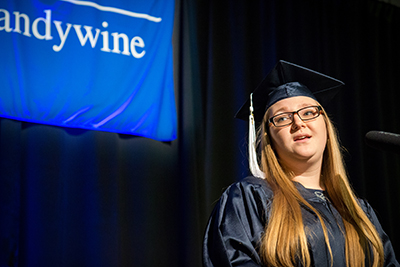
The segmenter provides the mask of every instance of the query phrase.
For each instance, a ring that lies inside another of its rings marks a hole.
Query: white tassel
[[[249,164],[250,170],[253,176],[259,177],[261,178],[265,178],[265,174],[260,170],[258,163],[256,149],[256,135],[254,117],[253,112],[254,108],[253,110],[252,94],[250,94],[250,106],[249,127],[249,142],[248,146],[249,158]]]

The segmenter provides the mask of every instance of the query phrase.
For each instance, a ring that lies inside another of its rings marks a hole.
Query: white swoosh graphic
[[[95,8],[102,11],[106,11],[116,13],[133,17],[146,19],[150,21],[156,22],[160,22],[162,19],[159,17],[149,16],[151,15],[146,14],[133,12],[117,8],[111,7],[102,6],[96,3],[91,2],[87,1],[69,0],[60,0],[66,2],[67,2],[78,5],[94,7]]]

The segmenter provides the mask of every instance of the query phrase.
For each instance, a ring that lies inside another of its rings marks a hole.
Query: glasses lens
[[[302,120],[310,120],[315,118],[319,116],[320,113],[318,107],[316,106],[312,106],[314,107],[307,107],[302,109],[298,111],[298,114]]]
[[[273,118],[274,125],[278,127],[284,126],[288,125],[292,123],[292,113],[283,113],[279,115],[278,115]]]

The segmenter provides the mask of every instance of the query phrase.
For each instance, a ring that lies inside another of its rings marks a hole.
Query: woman
[[[253,97],[240,109],[236,117],[246,120],[249,115],[248,109],[250,105],[250,125],[256,121],[262,123],[257,137],[261,145],[261,168],[259,168],[252,138],[254,130],[250,127],[250,169],[254,175],[232,185],[225,191],[214,209],[208,224],[204,240],[203,259],[204,266],[375,266],[400,266],[395,257],[391,243],[381,226],[373,210],[367,202],[356,198],[347,179],[338,141],[333,125],[322,107],[336,93],[343,83],[330,77],[285,61],[280,61],[253,93]],[[253,115],[252,98],[254,99],[254,120]]]

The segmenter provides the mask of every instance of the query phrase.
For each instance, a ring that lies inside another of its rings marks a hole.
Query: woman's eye
[[[289,119],[287,116],[282,116],[277,118],[276,119],[276,120],[278,123],[283,122]]]
[[[315,111],[313,110],[307,110],[303,112],[302,115],[304,117],[313,117],[315,115]]]

